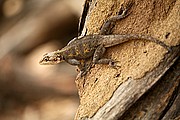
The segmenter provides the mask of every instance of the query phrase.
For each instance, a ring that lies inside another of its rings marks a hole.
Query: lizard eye
[[[46,62],[50,60],[48,58],[44,58],[44,59]]]

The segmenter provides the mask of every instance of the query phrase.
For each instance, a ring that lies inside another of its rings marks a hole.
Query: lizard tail
[[[133,34],[126,34],[122,35],[107,35],[103,36],[103,34],[100,38],[102,39],[99,39],[99,41],[102,45],[103,42],[104,44],[103,43],[104,47],[109,47],[117,45],[131,40],[145,40],[153,42],[160,45],[169,51],[171,51],[171,48],[168,46],[163,42],[157,39],[150,36],[143,35]]]

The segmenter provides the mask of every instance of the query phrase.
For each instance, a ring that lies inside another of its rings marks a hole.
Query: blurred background
[[[78,96],[75,84],[75,79],[77,74],[76,67],[63,63],[56,65],[51,65],[43,66],[38,63],[44,53],[54,51],[61,48],[66,45],[66,43],[77,35],[79,17],[81,16],[81,12],[83,8],[83,0],[0,0],[0,120],[71,120],[74,118],[79,102]]]

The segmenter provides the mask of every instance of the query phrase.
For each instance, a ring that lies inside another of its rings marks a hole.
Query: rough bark
[[[157,1],[153,0],[140,0],[132,1],[134,3],[130,11],[130,15],[124,19],[117,22],[113,30],[113,34],[124,34],[128,33],[139,34],[145,34],[157,38],[172,47],[172,52],[169,52],[157,44],[150,42],[137,40],[135,41],[130,41],[126,43],[109,48],[106,53],[105,56],[119,61],[118,66],[120,66],[117,70],[105,65],[96,65],[85,77],[77,79],[76,82],[78,88],[80,99],[80,104],[75,118],[76,120],[83,119],[98,120],[133,119],[140,119],[144,120],[151,119],[161,119],[165,120],[170,119],[177,119],[180,114],[179,102],[180,63],[179,65],[180,41],[180,0],[161,0]],[[87,29],[87,34],[98,34],[103,23],[109,18],[118,14],[119,11],[122,4],[124,5],[128,4],[130,0],[92,0],[86,19],[84,27],[85,32]]]

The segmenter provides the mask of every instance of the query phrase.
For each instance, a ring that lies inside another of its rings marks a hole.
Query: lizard
[[[112,28],[116,21],[124,18],[128,16],[127,11],[130,8],[125,8],[121,7],[123,8],[122,14],[113,17],[106,21],[102,27],[99,35],[87,35],[82,37],[78,37],[72,40],[63,48],[62,49],[44,54],[42,59],[38,62],[42,65],[52,65],[60,63],[64,61],[72,65],[78,66],[80,70],[80,76],[84,76],[90,70],[91,66],[95,65],[96,64],[109,64],[110,66],[114,66],[115,60],[108,58],[103,58],[103,56],[107,48],[124,43],[131,40],[145,40],[153,42],[160,45],[169,51],[171,51],[171,48],[161,41],[157,39],[150,36],[143,35],[139,34],[124,34],[112,35],[108,35],[106,34],[110,34]],[[89,65],[86,64],[87,60],[91,60],[91,64]]]

